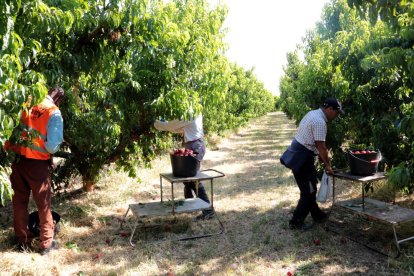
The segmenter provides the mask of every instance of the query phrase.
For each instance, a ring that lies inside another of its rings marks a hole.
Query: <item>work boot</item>
[[[40,250],[40,254],[42,255],[46,255],[50,252],[56,249],[58,249],[58,242],[54,240],[53,240],[51,244],[48,248],[42,249]]]
[[[291,221],[290,219],[289,224],[290,229],[297,230],[301,230],[305,231],[310,230],[313,226],[313,224],[306,224],[303,222],[292,220]]]
[[[194,218],[194,221],[206,220],[210,220],[210,219],[214,218],[215,214],[215,212],[213,211],[206,212],[208,211],[206,211],[199,215]]]
[[[321,212],[320,215],[316,216],[318,217],[313,218],[313,220],[315,223],[319,223],[320,224],[324,223],[328,220],[329,216],[327,213],[323,212]]]

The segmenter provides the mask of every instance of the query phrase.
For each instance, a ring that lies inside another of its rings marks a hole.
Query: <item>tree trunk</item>
[[[95,183],[93,180],[83,180],[83,190],[86,192],[90,192],[94,191],[95,185],[94,187]]]

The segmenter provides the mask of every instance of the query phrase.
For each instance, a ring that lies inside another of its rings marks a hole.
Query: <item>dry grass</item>
[[[160,200],[159,173],[170,171],[170,166],[168,158],[156,160],[152,169],[140,170],[140,180],[129,178],[123,174],[112,170],[107,170],[98,184],[99,189],[92,194],[81,194],[68,200],[55,198],[54,209],[62,215],[62,230],[58,237],[60,248],[47,256],[41,256],[36,253],[18,253],[12,250],[12,232],[9,207],[0,209],[1,228],[0,245],[0,275],[286,275],[288,271],[300,275],[409,275],[408,264],[412,263],[412,252],[409,245],[400,259],[387,258],[348,239],[344,244],[342,236],[318,226],[309,232],[293,231],[288,228],[288,221],[298,198],[298,190],[290,172],[279,164],[279,157],[293,136],[296,128],[282,113],[272,113],[257,120],[244,129],[219,142],[208,151],[202,165],[204,169],[213,168],[225,173],[227,177],[215,179],[214,204],[226,229],[226,234],[196,240],[174,241],[178,237],[205,229],[216,231],[217,225],[214,219],[201,224],[191,222],[191,216],[185,215],[153,221],[154,227],[143,229],[137,235],[135,248],[131,247],[125,234],[130,230],[119,230],[120,222],[130,203],[154,201]],[[317,247],[313,242],[316,238],[322,241]],[[183,196],[180,188],[176,195]],[[322,207],[330,208],[329,202]],[[169,195],[168,189],[164,194]]]

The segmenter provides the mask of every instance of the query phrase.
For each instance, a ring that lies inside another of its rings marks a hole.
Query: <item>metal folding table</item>
[[[135,246],[132,241],[137,228],[142,224],[142,220],[149,218],[195,212],[205,210],[214,207],[213,179],[226,176],[222,172],[212,169],[208,169],[206,170],[200,171],[193,177],[176,177],[171,173],[160,173],[160,194],[161,200],[156,202],[138,203],[130,204],[124,216],[120,227],[122,228],[124,221],[127,224],[131,231],[131,233],[129,241],[132,246]],[[197,197],[176,201],[174,194],[174,183],[195,182],[197,194],[198,194],[198,185],[200,181],[210,181],[210,204]],[[177,240],[185,240],[206,237],[223,233],[225,229],[216,211],[214,216],[218,221],[220,228],[219,232],[181,238]],[[163,188],[163,179],[171,184],[171,199],[167,202],[164,201]],[[126,219],[129,212],[133,213],[131,219]]]
[[[370,176],[359,176],[348,173],[338,173],[333,174],[333,205],[342,207],[353,212],[378,220],[386,224],[390,224],[392,227],[397,253],[396,257],[400,256],[400,244],[407,241],[414,240],[414,235],[404,239],[399,239],[396,227],[400,224],[414,221],[414,210],[401,207],[395,204],[395,192],[394,195],[393,203],[388,203],[366,197],[366,190],[371,187],[374,182],[387,179],[382,171]],[[357,182],[361,184],[361,197],[335,202],[335,178],[349,180],[353,182]]]

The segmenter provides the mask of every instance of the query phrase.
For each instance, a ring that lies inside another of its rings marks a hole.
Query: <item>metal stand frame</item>
[[[402,239],[398,238],[396,227],[400,224],[412,221],[414,221],[414,210],[401,207],[395,204],[395,192],[394,195],[393,204],[388,203],[365,197],[365,187],[368,185],[372,185],[373,182],[386,179],[385,173],[377,173],[371,176],[359,176],[348,173],[334,173],[333,178],[333,191],[332,195],[333,199],[332,206],[337,206],[345,208],[359,214],[373,218],[385,224],[391,225],[393,233],[395,245],[397,250],[395,258],[399,257],[401,252],[400,244],[414,239],[414,235],[408,238]],[[361,183],[362,189],[361,198],[335,202],[335,178],[343,179]],[[389,255],[375,249],[366,244],[363,244],[368,248],[387,256]]]
[[[226,176],[223,173],[213,169],[208,169],[199,172],[193,177],[176,177],[171,174],[173,173],[164,173],[160,174],[160,180],[161,200],[157,202],[130,204],[120,224],[120,229],[123,228],[124,223],[126,223],[131,231],[131,234],[129,240],[131,246],[135,247],[135,245],[132,241],[138,227],[140,226],[144,227],[145,223],[144,220],[150,218],[171,215],[175,216],[176,214],[189,213],[200,211],[213,208],[213,179]],[[174,195],[174,183],[192,182],[196,182],[196,193],[198,196],[198,183],[203,180],[209,180],[211,189],[211,203],[209,204],[198,198],[192,198],[183,200],[183,204],[176,207]],[[220,220],[219,215],[215,212],[214,217],[218,222],[220,229],[217,233],[211,233],[200,235],[189,236],[177,239],[177,241],[181,241],[213,236],[221,234],[225,232],[225,228],[223,224]],[[170,206],[164,203],[163,194],[163,179],[171,183],[171,199]],[[130,211],[133,216],[132,220],[127,218]]]

